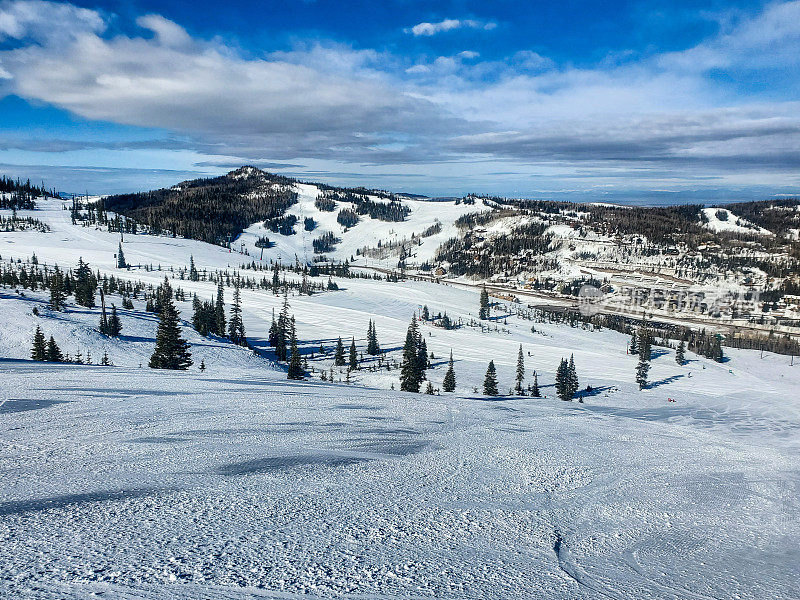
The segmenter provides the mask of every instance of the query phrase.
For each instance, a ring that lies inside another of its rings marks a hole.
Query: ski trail
[[[613,591],[606,588],[599,582],[589,575],[579,566],[570,553],[559,531],[555,530],[556,537],[553,545],[553,549],[558,560],[559,568],[577,583],[582,586],[601,596],[615,600],[623,600],[624,597]]]
[[[652,576],[648,575],[636,557],[636,550],[624,550],[622,554],[624,562],[638,575],[649,584],[656,588],[661,594],[665,593],[674,598],[691,598],[697,600],[715,600],[713,597],[691,591],[682,587],[678,588],[663,584],[655,580]]]

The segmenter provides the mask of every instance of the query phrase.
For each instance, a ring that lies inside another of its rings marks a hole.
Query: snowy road
[[[0,595],[13,598],[217,598],[320,596],[370,598],[797,598],[800,530],[796,449],[759,443],[756,436],[731,436],[730,430],[706,427],[701,416],[671,422],[654,411],[592,408],[550,400],[490,400],[404,394],[353,387],[286,382],[279,373],[214,375],[156,373],[148,370],[1,362],[2,404],[0,408],[0,562],[3,566]]]

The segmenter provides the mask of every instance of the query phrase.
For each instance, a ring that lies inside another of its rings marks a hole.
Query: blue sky
[[[146,189],[249,164],[306,179],[442,195],[476,192],[523,197],[634,202],[724,201],[800,193],[800,2],[425,2],[232,1],[226,2],[43,2],[36,0],[0,0],[0,172],[33,179],[69,191],[111,192]]]

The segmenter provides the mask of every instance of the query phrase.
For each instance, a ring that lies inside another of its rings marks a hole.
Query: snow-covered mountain
[[[421,278],[427,271],[408,267],[415,280],[374,279],[375,271],[353,267],[349,278],[281,269],[279,289],[270,287],[274,263],[304,262],[303,221],[310,216],[318,225],[307,237],[331,230],[343,239],[328,259],[397,266],[389,231],[406,238],[440,222],[442,230],[409,244],[407,264],[437,259],[436,235],[469,241],[467,252],[489,248],[499,256],[520,254],[500,241],[525,240],[524,231],[547,237],[546,257],[559,256],[568,269],[604,242],[600,234],[581,233],[582,212],[532,215],[490,200],[439,202],[365,194],[372,202],[399,202],[410,209],[403,221],[387,222],[362,213],[357,224],[345,227],[333,216],[359,203],[335,200],[335,212],[315,205],[325,187],[292,183],[296,199],[279,217],[297,216],[295,235],[276,234],[261,222],[247,226],[232,247],[149,231],[146,221],[135,234],[112,212],[97,220],[97,203],[80,207],[76,220],[70,201],[38,198],[35,210],[0,210],[7,227],[0,234],[0,469],[4,474],[0,488],[0,596],[12,598],[371,598],[596,598],[795,597],[795,548],[800,538],[797,472],[800,372],[790,356],[726,347],[724,363],[688,351],[686,364],[677,365],[675,343],[654,346],[647,388],[641,390],[634,379],[638,358],[629,354],[630,334],[527,307],[541,302],[495,284],[490,318],[479,320],[479,290],[468,277]],[[102,307],[79,307],[70,293],[64,310],[53,311],[39,275],[74,271],[80,258],[88,263],[123,321],[119,338],[98,333]],[[145,307],[166,276],[176,293],[181,326],[195,363],[184,373],[146,368],[155,342],[156,316]],[[243,319],[252,350],[192,330],[192,299],[212,300],[222,281],[228,315],[236,276],[241,277]],[[455,393],[419,394],[399,392],[402,350],[410,320],[425,307],[431,317],[418,325],[431,357],[426,381],[440,391],[452,351],[457,384]],[[307,377],[291,382],[267,342],[273,314],[282,310],[284,279]],[[73,357],[92,355],[92,365],[40,363],[28,359],[36,326]],[[554,383],[559,360],[572,357],[577,368],[580,403],[556,400]],[[542,398],[513,394],[520,347],[526,386],[536,377]],[[334,365],[337,339],[356,346],[358,370]],[[501,398],[481,394],[489,359],[496,366]],[[366,353],[366,334],[372,321],[382,350],[377,357]],[[263,234],[273,242],[261,261],[255,241]],[[300,294],[304,279],[323,289]],[[440,312],[459,326],[441,327]],[[113,366],[96,365],[105,353]]]

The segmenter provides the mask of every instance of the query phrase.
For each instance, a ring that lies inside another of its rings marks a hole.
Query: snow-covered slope
[[[445,284],[337,279],[340,291],[288,298],[311,375],[307,382],[288,382],[281,368],[221,340],[203,338],[183,327],[196,359],[204,359],[208,372],[165,373],[139,367],[152,349],[154,323],[135,300],[136,310],[121,312],[124,338],[115,342],[96,333],[99,309],[46,310],[43,293],[0,289],[0,471],[0,596],[12,598],[283,598],[300,597],[403,598],[797,598],[796,567],[800,528],[797,458],[800,451],[800,372],[789,357],[726,349],[727,363],[716,363],[689,353],[687,365],[676,365],[673,349],[655,348],[648,389],[639,391],[633,377],[637,358],[627,354],[628,337],[616,332],[529,321],[510,304],[498,303],[488,324],[447,331],[424,323],[420,328],[434,359],[427,377],[439,389],[452,349],[458,393],[433,396],[399,393],[398,370],[382,370],[367,356],[346,386],[347,371],[334,367],[335,385],[320,382],[320,371],[331,372],[333,344],[339,336],[364,350],[368,320],[374,320],[386,362],[399,361],[408,322],[421,305],[469,323],[478,313],[478,292]],[[155,285],[186,267],[192,254],[198,269],[226,269],[249,259],[226,249],[189,240],[145,235],[126,236],[123,246],[128,263],[154,266],[155,270],[115,268],[118,234],[72,224],[58,201],[48,201],[34,214],[51,227],[50,233],[27,231],[0,234],[0,256],[74,268],[79,256],[106,274]],[[39,364],[24,360],[37,323],[68,352],[90,349],[95,362],[105,350],[117,367]],[[520,345],[528,384],[536,370],[544,398],[487,399],[479,393],[489,359],[495,360],[501,393],[511,389]],[[272,313],[283,301],[266,290],[243,290],[244,320],[250,341],[263,349]],[[584,403],[555,400],[554,371],[562,357],[575,357]],[[215,284],[175,279],[172,284],[209,299]],[[311,191],[295,210],[312,210]],[[179,303],[182,318],[189,318],[189,303]]]
[[[414,262],[418,263],[432,259],[437,248],[446,240],[457,235],[458,231],[454,224],[456,219],[465,214],[487,209],[481,200],[472,205],[450,201],[434,202],[403,198],[401,203],[410,209],[410,215],[402,222],[388,222],[362,215],[355,226],[346,228],[337,222],[337,214],[343,208],[351,208],[351,203],[335,201],[336,207],[335,211],[321,211],[314,204],[320,192],[318,187],[310,184],[297,184],[298,202],[288,209],[286,214],[298,217],[294,235],[283,235],[269,231],[262,223],[252,224],[233,244],[234,249],[242,251],[245,247],[250,255],[261,258],[262,252],[254,243],[262,236],[267,236],[275,245],[263,251],[263,259],[291,263],[297,259],[302,263],[310,262],[315,257],[312,241],[326,232],[330,232],[340,239],[334,251],[325,253],[328,260],[338,261],[351,260],[360,250],[410,240],[414,234],[418,236],[439,222],[442,227],[440,232],[421,239],[422,245],[406,245],[413,250]],[[373,258],[368,264],[396,267],[399,249],[384,258]],[[303,220],[308,217],[313,218],[318,226],[312,231],[306,231],[303,226]],[[372,201],[382,201],[379,197],[369,196]]]
[[[756,225],[724,208],[704,208],[702,211],[704,218],[702,222],[704,226],[713,231],[718,232],[729,232],[744,233],[766,235],[774,235],[769,231]]]

